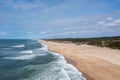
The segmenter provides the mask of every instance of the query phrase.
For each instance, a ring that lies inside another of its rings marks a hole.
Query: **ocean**
[[[35,40],[23,39],[0,39],[0,80],[86,80],[78,70],[73,66],[67,63],[66,62],[65,58],[61,55],[60,54],[48,51],[47,45],[46,45]]]

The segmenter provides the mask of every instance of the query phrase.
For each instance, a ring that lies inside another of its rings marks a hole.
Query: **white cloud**
[[[97,22],[99,23],[97,24],[101,25],[105,23],[104,21]]]
[[[27,32],[27,34],[32,34],[34,32]]]
[[[48,22],[47,25],[50,26],[55,27],[60,26],[61,27],[65,27],[70,26],[68,27],[73,26],[75,27],[76,23],[77,24],[83,23],[82,22],[80,18],[64,18],[62,19],[54,19]]]
[[[105,23],[104,26],[109,27],[116,26],[118,25],[112,22],[110,23]]]
[[[55,4],[51,6],[49,6],[50,2],[49,0],[49,4],[44,2],[45,1],[37,0],[30,1],[26,0],[0,0],[0,3],[4,4],[1,6],[4,6],[11,7],[11,8],[25,11],[36,9],[41,9],[42,12],[48,14],[49,13],[53,13],[54,12],[63,10],[67,8],[68,6],[69,5],[58,3],[60,4],[56,5]]]
[[[112,17],[108,17],[106,20],[98,22],[97,24],[100,26],[111,27],[120,27],[120,19],[113,20]]]
[[[44,4],[44,3],[36,1],[37,0],[33,0],[33,2],[29,2],[24,0],[17,0],[19,1],[11,0],[3,0],[1,1],[0,2],[1,3],[5,5],[3,6],[8,6],[14,9],[19,9],[24,11],[29,10],[36,9],[40,8],[38,9],[46,7],[47,5]]]
[[[52,31],[45,31],[41,32],[41,34],[47,34],[51,32]]]
[[[116,24],[120,24],[120,19],[118,19],[113,22]]]
[[[45,34],[44,36],[50,37],[59,36],[57,37],[64,36],[75,35],[78,34],[76,35],[85,34],[90,33],[88,34],[94,33],[94,31],[86,30],[76,30],[78,31],[74,30],[70,30],[72,31],[68,31],[60,32],[62,31],[55,33]]]
[[[77,31],[72,31],[68,32],[60,32],[56,34],[50,34],[46,36],[60,36],[65,35],[69,35],[77,33],[80,33]]]
[[[70,7],[66,4],[59,4],[61,5],[57,5],[50,7],[47,8],[42,11],[43,13],[48,14],[56,12],[62,12],[60,11],[65,10]]]
[[[114,19],[112,17],[108,17],[106,20],[110,21]]]
[[[8,34],[5,32],[0,32],[0,36],[4,36]]]

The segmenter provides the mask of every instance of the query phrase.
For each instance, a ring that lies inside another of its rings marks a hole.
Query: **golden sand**
[[[84,77],[86,77],[87,80],[120,80],[120,50],[111,49],[107,48],[103,48],[95,46],[85,45],[86,44],[78,45],[71,43],[67,44],[69,43],[62,43],[47,41],[41,41],[45,44],[48,45],[50,51],[56,52],[62,54],[66,58],[67,62],[75,66],[76,66],[76,68],[82,72]]]

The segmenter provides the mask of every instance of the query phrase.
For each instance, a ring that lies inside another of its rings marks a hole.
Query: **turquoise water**
[[[75,67],[71,65],[66,63],[66,61],[62,55],[48,51],[47,48],[47,46],[34,40],[13,40],[3,39],[1,40],[0,41],[0,80],[85,80],[85,78],[81,76],[81,74]]]

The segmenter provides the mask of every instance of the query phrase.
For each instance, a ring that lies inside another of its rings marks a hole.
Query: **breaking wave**
[[[24,44],[20,45],[12,46],[18,48],[20,47],[24,47]]]
[[[82,73],[77,70],[73,65],[67,63],[64,57],[60,54],[48,51],[48,48],[46,44],[40,43],[36,41],[30,40],[18,41],[17,39],[16,44],[23,44],[21,45],[14,46],[14,48],[9,48],[9,51],[7,51],[2,47],[1,46],[0,51],[1,49],[0,54],[1,52],[0,57],[0,80],[86,80],[82,75]],[[9,45],[16,45],[11,42],[10,41]],[[2,44],[1,40],[0,43],[1,44]],[[7,43],[6,45],[8,45]],[[7,49],[7,46],[6,47]]]

